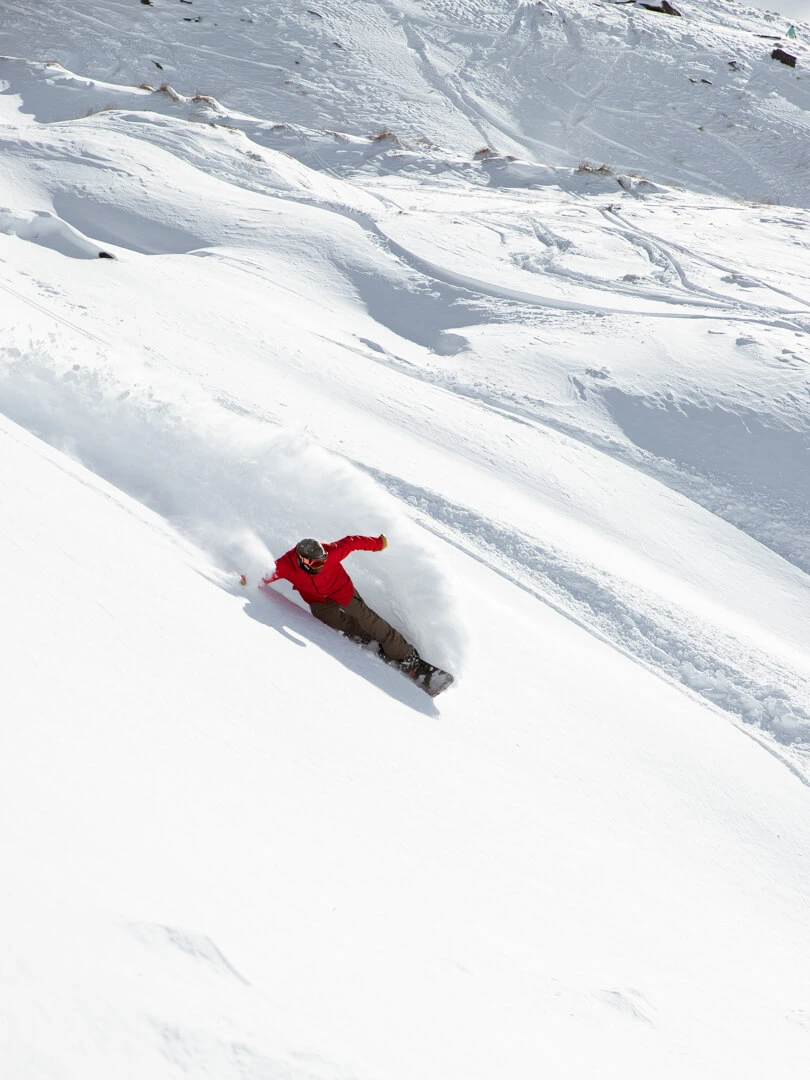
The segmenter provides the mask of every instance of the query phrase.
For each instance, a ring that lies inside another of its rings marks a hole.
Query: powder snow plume
[[[436,542],[408,520],[397,503],[376,481],[345,460],[313,443],[306,435],[232,412],[201,390],[143,367],[126,385],[103,359],[54,358],[45,346],[33,345],[30,350],[10,348],[0,351],[0,411],[165,518],[182,535],[204,549],[229,581],[244,572],[252,586],[302,535],[332,540],[354,533],[389,536],[389,547],[384,554],[354,553],[347,568],[363,596],[438,663],[459,671],[466,648],[452,583],[438,553]],[[125,357],[128,371],[140,363]]]

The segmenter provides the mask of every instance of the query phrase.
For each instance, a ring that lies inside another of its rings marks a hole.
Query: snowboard
[[[414,667],[409,667],[407,663],[387,658],[381,648],[377,647],[376,652],[377,657],[385,664],[396,669],[431,697],[436,697],[450,686],[454,681],[454,676],[440,668],[420,658]]]
[[[454,676],[440,668],[422,662],[430,670],[425,674],[415,674],[411,676],[414,682],[430,696],[435,698],[450,686],[454,681]]]
[[[403,670],[404,674],[431,697],[436,697],[449,687],[454,681],[453,675],[421,659],[413,670]]]

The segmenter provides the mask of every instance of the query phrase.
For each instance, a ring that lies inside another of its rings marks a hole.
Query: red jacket
[[[332,543],[323,544],[327,554],[327,562],[318,574],[309,574],[300,567],[294,547],[288,551],[276,561],[274,575],[263,579],[265,584],[280,579],[288,580],[307,603],[324,603],[332,601],[344,607],[349,603],[354,593],[353,582],[342,565],[342,560],[354,550],[379,551],[383,549],[382,537],[355,536],[351,535]]]

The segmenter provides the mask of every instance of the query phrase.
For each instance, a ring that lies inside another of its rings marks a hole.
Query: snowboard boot
[[[433,697],[440,693],[454,681],[452,675],[422,659],[418,652],[414,649],[410,656],[399,665],[404,674],[413,680],[420,688]]]

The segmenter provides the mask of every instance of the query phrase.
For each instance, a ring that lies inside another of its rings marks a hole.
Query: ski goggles
[[[301,562],[307,567],[316,571],[322,569],[325,565],[327,560],[327,556],[312,560],[299,556]]]

